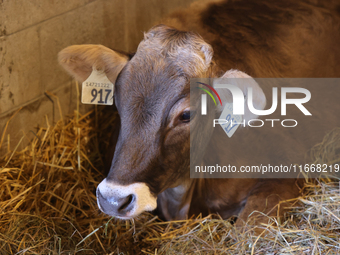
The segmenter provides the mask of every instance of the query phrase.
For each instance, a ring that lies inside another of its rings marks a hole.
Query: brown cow
[[[325,1],[319,4],[314,1],[235,0],[205,5],[199,4],[193,5],[190,9],[176,13],[164,22],[174,27],[159,25],[146,32],[134,56],[130,57],[99,45],[86,45],[70,46],[59,53],[59,60],[62,66],[79,81],[84,81],[90,74],[93,68],[104,70],[108,77],[115,85],[115,103],[121,119],[121,126],[110,171],[106,179],[102,181],[97,190],[98,206],[104,213],[124,219],[135,217],[144,211],[158,210],[159,215],[168,220],[185,218],[194,214],[218,213],[225,219],[233,215],[239,215],[238,222],[244,221],[255,209],[275,216],[278,210],[270,211],[279,201],[296,197],[300,193],[294,179],[189,179],[189,153],[190,149],[189,124],[196,120],[189,103],[189,79],[197,77],[249,77],[248,74],[254,77],[337,77],[340,72],[340,37],[339,14],[340,6],[330,1]],[[234,143],[230,152],[238,163],[257,156],[258,143],[268,143],[268,149],[262,153],[268,160],[276,160],[271,155],[277,146],[248,132],[246,127],[237,132],[250,142],[245,149]],[[307,132],[301,132],[302,137],[295,139],[293,155],[281,155],[284,159],[301,161],[306,150],[321,139],[327,129],[318,130],[319,138]],[[261,98],[268,98],[268,90],[255,85],[255,91]],[[263,99],[259,103],[266,103]],[[215,132],[211,139],[215,139]]]

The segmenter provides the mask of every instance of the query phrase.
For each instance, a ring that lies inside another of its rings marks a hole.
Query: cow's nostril
[[[123,201],[121,201],[121,205],[118,210],[118,212],[122,213],[123,212],[129,211],[131,209],[129,205],[131,205],[133,202],[135,198],[134,199],[134,195],[130,194],[132,195],[130,195],[126,197],[125,197]]]

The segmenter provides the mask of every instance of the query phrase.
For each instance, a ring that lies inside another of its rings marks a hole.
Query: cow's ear
[[[251,87],[252,89],[252,99],[253,107],[258,110],[263,110],[266,105],[266,97],[262,89],[256,81],[250,76],[243,72],[236,70],[231,69],[224,74],[221,78],[223,78],[223,83],[231,84],[236,86],[242,90],[244,97],[244,115],[243,119],[247,122],[251,119],[257,118],[258,116],[254,114],[249,110],[248,103],[248,88]],[[219,107],[218,111],[222,111],[226,103],[232,103],[232,96],[231,92],[227,89],[216,89],[220,96],[222,101],[223,105]]]
[[[59,52],[58,57],[59,62],[64,69],[73,76],[79,81],[82,82],[86,80],[90,75],[93,69],[93,68],[104,71],[111,82],[115,83],[117,77],[120,72],[126,64],[129,58],[125,55],[116,52],[108,48],[101,45],[74,45],[66,48]]]

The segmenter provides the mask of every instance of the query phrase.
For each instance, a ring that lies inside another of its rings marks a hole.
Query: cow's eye
[[[191,119],[195,116],[195,112],[193,111],[188,111],[190,110],[182,112],[181,117],[180,115],[180,120],[183,122],[190,122]]]

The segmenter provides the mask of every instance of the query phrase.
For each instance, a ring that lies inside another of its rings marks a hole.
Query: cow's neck
[[[183,219],[187,218],[192,200],[193,194],[195,187],[196,179],[191,179],[189,178],[175,188],[170,188],[159,194],[158,199],[158,206],[162,217],[167,220],[174,220]]]

